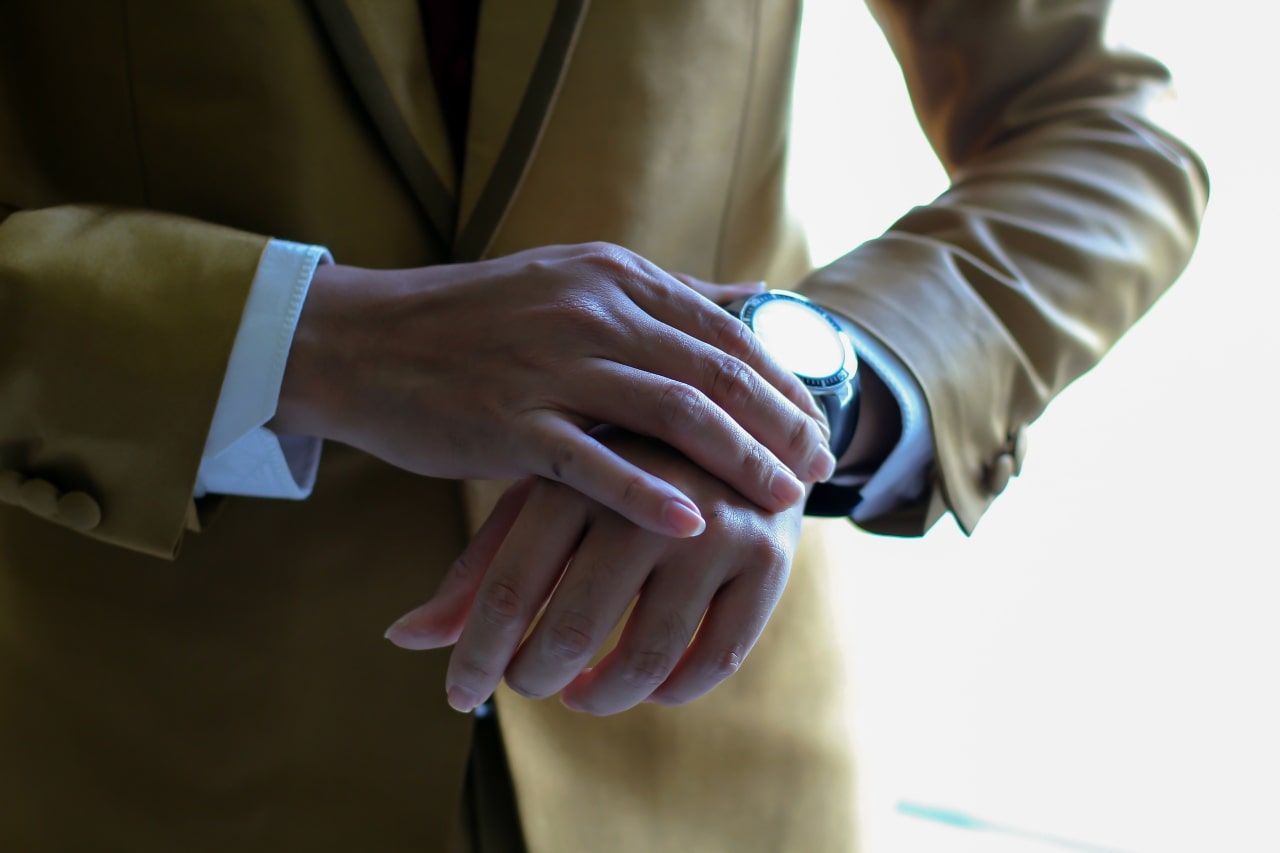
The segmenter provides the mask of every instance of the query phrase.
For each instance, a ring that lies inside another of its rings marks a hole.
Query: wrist
[[[353,308],[353,295],[359,288],[358,281],[364,269],[327,263],[316,270],[298,321],[286,363],[276,413],[267,427],[279,433],[337,438],[336,416],[342,407],[351,359],[343,357],[350,339],[342,320],[343,308]]]
[[[838,461],[838,468],[852,470],[870,470],[878,467],[895,447],[902,431],[901,412],[898,402],[882,379],[872,370],[862,363],[859,373],[860,404],[851,442]]]

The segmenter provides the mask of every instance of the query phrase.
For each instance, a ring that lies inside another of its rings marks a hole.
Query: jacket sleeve
[[[1071,381],[1093,366],[1179,275],[1192,251],[1208,192],[1205,168],[1189,149],[1148,120],[1147,108],[1166,92],[1169,74],[1157,61],[1104,46],[1105,0],[868,0],[903,69],[920,124],[950,177],[950,189],[932,203],[912,210],[885,233],[811,275],[800,287],[812,298],[844,314],[899,357],[924,390],[934,439],[935,467],[924,495],[915,505],[863,525],[878,532],[919,536],[948,508],[968,533],[1022,461],[1025,426]]]
[[[175,555],[185,528],[194,524],[193,485],[243,306],[267,238],[164,213],[107,207],[67,205],[25,210],[0,207],[0,461],[0,498],[118,545],[167,558]]]

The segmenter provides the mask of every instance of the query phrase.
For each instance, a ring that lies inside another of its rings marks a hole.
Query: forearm
[[[938,477],[920,504],[953,509],[962,527],[970,531],[1003,484],[1007,455],[1016,457],[1023,429],[1064,386],[1093,365],[1179,274],[1193,247],[1207,192],[1203,167],[1185,147],[1147,122],[1144,105],[1167,85],[1165,69],[1149,59],[1110,52],[1102,45],[1103,3],[1075,4],[1073,14],[994,0],[977,10],[961,10],[953,4],[877,2],[875,7],[906,72],[921,122],[952,177],[952,188],[932,204],[912,211],[885,233],[813,275],[798,289],[854,321],[899,357],[923,390],[934,435]],[[949,87],[943,57],[976,73],[972,87]],[[932,509],[919,515],[926,525],[937,514]]]

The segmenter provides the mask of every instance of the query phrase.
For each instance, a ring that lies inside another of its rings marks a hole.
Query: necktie
[[[480,0],[419,0],[430,67],[441,104],[456,163],[461,171],[468,120],[479,6]]]

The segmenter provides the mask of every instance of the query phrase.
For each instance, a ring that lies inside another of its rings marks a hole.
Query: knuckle
[[[655,267],[642,256],[622,246],[606,242],[589,243],[588,260],[598,274],[610,280],[617,286],[633,295],[649,299],[663,299],[669,296],[676,286],[669,278],[658,273]]]
[[[524,597],[514,584],[508,581],[498,580],[487,586],[483,593],[480,605],[482,615],[486,622],[495,626],[505,626],[517,618],[523,610]]]
[[[594,645],[595,621],[584,613],[571,611],[559,615],[550,629],[546,648],[553,658],[566,663],[578,661],[590,653]]]
[[[468,684],[485,684],[490,683],[498,678],[500,673],[486,662],[475,658],[466,658],[455,661],[454,665],[462,682]]]
[[[477,568],[468,557],[467,555],[463,554],[456,559],[451,566],[450,572],[455,579],[460,580],[467,580],[473,577]]]
[[[766,611],[764,615],[766,619],[782,596],[788,581],[790,569],[789,558],[785,553],[779,553],[768,559],[757,564],[754,569],[758,606],[764,607]]]
[[[816,429],[809,418],[801,415],[793,417],[793,423],[788,440],[788,449],[797,453],[811,450],[817,440]]]
[[[745,647],[741,644],[734,644],[733,646],[720,650],[710,663],[709,672],[715,680],[721,681],[733,675],[738,671],[746,657]]]
[[[674,665],[673,655],[669,651],[662,649],[646,649],[628,654],[621,676],[625,683],[634,687],[652,688],[662,683]]]
[[[552,445],[550,452],[550,470],[553,477],[557,480],[564,480],[565,472],[571,468],[576,460],[577,450],[573,441],[569,439],[557,439]]]
[[[684,427],[691,421],[697,420],[704,407],[702,395],[694,388],[679,382],[669,382],[661,392],[658,403],[658,412],[663,422],[673,428]]]
[[[598,270],[611,277],[633,277],[635,269],[634,257],[630,251],[618,245],[604,241],[594,241],[584,245],[587,262]]]
[[[761,570],[772,576],[787,565],[788,557],[786,550],[780,541],[772,535],[761,533],[749,538],[746,543],[747,557],[753,569]]]
[[[772,478],[775,466],[773,461],[761,446],[753,442],[747,448],[743,455],[741,466],[743,471],[754,480],[768,485]]]
[[[722,355],[709,360],[710,378],[710,386],[716,399],[741,404],[750,401],[755,391],[755,383],[751,372],[744,363],[732,356]]]
[[[709,331],[712,344],[723,352],[739,359],[748,360],[756,355],[758,343],[754,335],[743,322],[725,312],[721,311],[712,315],[715,319],[709,321],[711,327]]]
[[[509,674],[505,677],[506,684],[512,691],[525,698],[533,700],[540,700],[548,697],[551,692],[544,689],[540,690],[529,686],[521,680],[519,676],[514,677]]]
[[[599,258],[620,257],[628,251],[616,244],[605,240],[593,240],[582,244],[582,248],[593,258]]]
[[[621,491],[621,502],[623,506],[634,508],[642,503],[648,491],[646,482],[643,477],[636,475],[628,478]]]
[[[664,615],[661,621],[661,635],[663,639],[663,645],[668,648],[682,648],[686,645],[692,633],[685,617],[679,611],[670,611]]]

